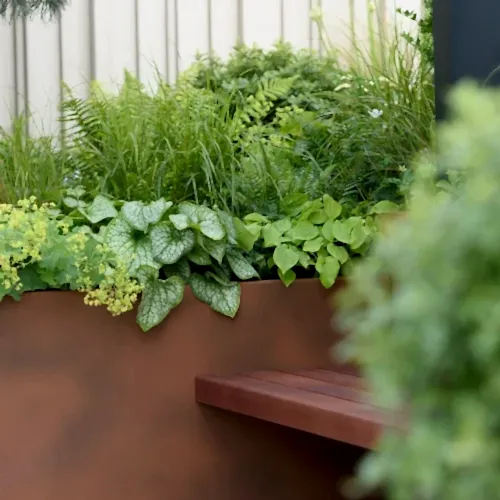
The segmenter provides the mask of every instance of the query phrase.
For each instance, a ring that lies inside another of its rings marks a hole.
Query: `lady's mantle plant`
[[[345,299],[350,306],[346,314],[347,325],[351,331],[347,345],[350,353],[362,366],[376,402],[397,412],[404,408],[407,429],[403,432],[387,431],[376,454],[363,468],[362,477],[368,484],[382,483],[390,499],[460,500],[500,498],[500,145],[500,96],[498,92],[463,87],[454,95],[455,119],[441,130],[441,147],[438,158],[438,169],[461,169],[462,175],[451,194],[437,196],[434,186],[428,192],[430,165],[422,165],[420,175],[423,179],[414,191],[408,216],[375,245],[373,255],[360,266]]]
[[[105,245],[101,244],[85,227],[74,226],[72,219],[63,215],[51,205],[37,206],[35,198],[20,200],[16,206],[4,204],[0,205],[0,300],[9,295],[18,300],[23,292],[48,289],[77,290],[86,293],[85,302],[92,305],[105,305],[112,314],[120,314],[131,309],[141,289],[137,281],[131,278],[126,268]]]

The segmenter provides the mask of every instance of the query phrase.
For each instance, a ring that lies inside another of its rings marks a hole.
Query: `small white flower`
[[[369,115],[373,118],[375,118],[375,119],[380,117],[383,115],[383,111],[378,109],[373,109],[369,111]]]

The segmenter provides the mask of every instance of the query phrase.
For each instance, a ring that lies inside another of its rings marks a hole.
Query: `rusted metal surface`
[[[366,449],[374,449],[386,419],[383,411],[373,405],[369,394],[363,388],[359,377],[323,370],[311,370],[296,373],[276,372],[257,372],[229,377],[211,376],[199,376],[196,380],[196,399],[200,403],[296,429]]]
[[[315,281],[303,281],[287,289],[277,282],[244,284],[241,309],[235,321],[221,317],[187,293],[183,304],[158,328],[146,335],[138,330],[133,313],[113,319],[105,310],[86,307],[78,294],[69,292],[45,292],[28,294],[18,303],[8,300],[0,303],[0,498],[7,500],[208,500],[318,500],[344,498],[337,491],[339,481],[349,472],[362,451],[348,447],[340,447],[303,433],[197,406],[194,395],[194,376],[204,373],[226,375],[259,370],[291,370],[329,366],[328,348],[338,336],[332,329],[328,296]]]

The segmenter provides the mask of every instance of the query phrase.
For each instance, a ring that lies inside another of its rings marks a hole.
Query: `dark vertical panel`
[[[500,16],[500,0],[434,0],[433,28],[435,43],[436,116],[439,121],[446,115],[446,95],[452,85],[465,78],[473,79],[482,84],[495,85],[500,85],[500,71],[495,71],[500,65],[500,29],[498,23]]]

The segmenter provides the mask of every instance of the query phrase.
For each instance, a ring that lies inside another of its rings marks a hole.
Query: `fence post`
[[[500,0],[433,0],[433,30],[435,47],[436,119],[442,120],[446,113],[446,95],[449,87],[464,78],[471,78],[483,84],[494,85],[500,85],[500,30],[499,26],[500,12]]]

